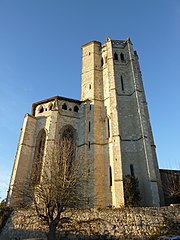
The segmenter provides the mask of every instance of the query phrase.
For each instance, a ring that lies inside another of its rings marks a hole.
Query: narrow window
[[[74,112],[78,112],[79,110],[79,109],[76,105],[74,108]]]
[[[122,74],[121,76],[121,86],[123,92],[124,90],[124,84]]]
[[[101,66],[105,65],[104,64],[104,61],[102,57],[101,62]]]
[[[109,172],[110,182],[110,186],[112,186],[112,169],[110,165]]]
[[[135,177],[134,176],[134,169],[133,164],[130,164],[130,168],[131,176]]]
[[[62,109],[67,110],[67,105],[65,103],[62,105]]]
[[[137,52],[138,51],[134,51],[134,55],[137,57],[138,57]]]
[[[72,172],[72,164],[75,159],[76,151],[75,137],[75,133],[73,127],[69,125],[66,125],[61,132],[61,134],[59,140],[59,147],[58,153],[60,157],[61,155],[61,159],[66,162],[66,166],[63,171],[66,171],[66,176],[68,177]]]
[[[46,136],[46,133],[44,129],[42,129],[39,133],[36,140],[36,144],[34,158],[33,162],[31,176],[31,180],[34,187],[37,184],[39,184],[41,176],[42,165],[44,152]]]
[[[89,150],[90,148],[90,142],[89,140],[88,144]]]
[[[120,57],[121,61],[124,61],[125,60],[123,52],[122,54],[121,52]]]
[[[107,122],[108,132],[108,138],[110,138],[110,123],[109,118],[107,118]]]
[[[89,120],[89,133],[91,129],[91,124]]]
[[[118,60],[118,55],[115,51],[114,56],[114,60]]]
[[[49,106],[49,110],[52,110],[53,106],[53,104],[50,104]]]
[[[91,103],[90,105],[90,111],[91,109]]]
[[[107,63],[107,55],[105,58],[105,63]]]
[[[89,84],[89,89],[91,89],[91,84]]]

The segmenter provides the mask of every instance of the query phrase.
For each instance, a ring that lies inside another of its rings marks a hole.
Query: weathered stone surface
[[[82,161],[81,167],[86,175],[82,180],[83,191],[84,207],[105,207],[109,206],[118,207],[124,206],[124,194],[123,181],[125,176],[130,174],[138,177],[141,196],[140,206],[158,207],[163,204],[162,188],[156,156],[155,146],[152,133],[146,100],[139,64],[138,58],[133,49],[130,39],[124,40],[108,40],[103,44],[97,41],[93,41],[82,46],[82,69],[81,100],[77,100],[58,96],[43,100],[33,104],[33,111],[32,115],[26,113],[17,152],[13,170],[8,197],[8,202],[12,207],[19,197],[15,194],[15,188],[17,184],[21,191],[31,175],[33,167],[35,165],[36,147],[38,147],[38,138],[40,131],[44,130],[46,133],[45,149],[48,151],[53,145],[53,141],[59,141],[63,129],[70,126],[74,129],[77,148],[77,155]],[[46,162],[46,154],[44,154],[43,162]],[[38,174],[44,171],[40,169]]]
[[[149,236],[165,225],[167,219],[180,224],[180,207],[164,207],[162,208],[131,208],[109,209],[78,209],[68,210],[63,213],[63,217],[67,217],[71,219],[67,222],[63,221],[57,232],[61,237],[61,239],[99,239],[142,239]],[[36,213],[32,210],[25,211],[21,210],[12,213],[11,218],[9,219],[0,236],[0,240],[12,240],[32,238],[39,238],[46,239],[46,234],[48,227],[41,221],[37,218]]]

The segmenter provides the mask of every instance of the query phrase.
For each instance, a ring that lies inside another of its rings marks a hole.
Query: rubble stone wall
[[[63,213],[63,217],[64,219],[60,227],[58,232],[60,239],[109,239],[147,239],[161,228],[167,229],[167,222],[180,224],[180,207],[149,208],[136,208],[102,209],[78,209],[68,210]],[[47,226],[37,218],[36,213],[32,210],[19,210],[13,212],[2,232],[0,236],[0,240],[15,240],[39,237],[39,238],[46,239]]]

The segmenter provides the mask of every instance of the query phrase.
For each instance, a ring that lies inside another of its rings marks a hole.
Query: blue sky
[[[179,109],[180,101],[180,26],[180,0],[174,0],[103,0],[75,0],[0,0],[0,7],[0,131],[0,197],[4,198],[7,190],[17,147],[20,131],[25,113],[31,113],[31,103],[57,95],[79,99],[80,95],[81,73],[81,51],[80,46],[93,40],[104,42],[108,35],[113,39],[126,39],[130,36],[135,49],[138,52],[145,89],[151,120],[160,168],[180,168],[180,162],[179,152],[180,146],[179,136],[180,132],[180,113]]]

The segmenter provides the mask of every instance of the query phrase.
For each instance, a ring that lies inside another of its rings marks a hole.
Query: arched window
[[[53,106],[53,104],[51,102],[49,105],[49,110],[52,110]]]
[[[137,51],[134,51],[134,54],[137,58],[138,56]]]
[[[44,110],[43,106],[40,106],[39,111],[39,113],[42,113]]]
[[[66,171],[67,171],[66,173],[67,177],[70,173],[71,175],[73,161],[75,160],[76,149],[75,138],[75,130],[72,126],[68,125],[62,129],[62,130],[59,141],[60,155],[64,162],[65,160],[67,168]]]
[[[80,109],[76,106],[74,106],[74,112],[78,112],[79,110]]]
[[[67,110],[67,106],[65,102],[62,106],[62,108],[63,110]]]
[[[115,51],[114,56],[114,60],[118,60],[118,55]]]
[[[42,129],[39,133],[36,140],[36,144],[33,163],[32,167],[31,178],[31,179],[33,186],[34,186],[40,183],[41,174],[42,168],[43,159],[45,146],[46,137],[46,133],[44,129]]]
[[[121,52],[120,57],[121,61],[125,61],[124,54],[122,53]]]

